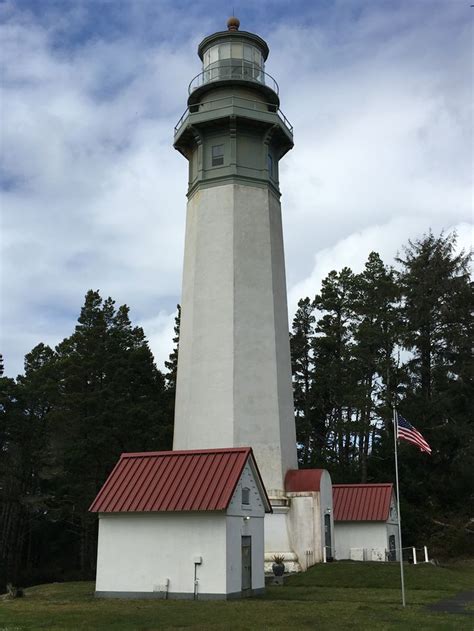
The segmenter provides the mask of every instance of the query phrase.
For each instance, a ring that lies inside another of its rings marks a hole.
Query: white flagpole
[[[395,450],[394,448],[395,460],[396,486],[397,507],[398,521],[399,545],[400,575],[401,579],[402,607],[406,607],[404,579],[403,556],[402,538],[401,529],[401,521],[399,491],[398,459],[397,451],[398,433],[398,416],[395,404],[393,407],[393,416],[394,436]]]

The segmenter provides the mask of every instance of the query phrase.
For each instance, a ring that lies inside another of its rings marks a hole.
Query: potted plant
[[[284,561],[285,559],[284,555],[275,554],[272,558],[273,563],[272,568],[274,575],[278,577],[283,576],[285,569]]]

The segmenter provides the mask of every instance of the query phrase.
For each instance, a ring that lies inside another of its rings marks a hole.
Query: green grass
[[[42,585],[27,589],[25,598],[0,602],[0,631],[53,631],[74,630],[101,631],[110,629],[115,631],[167,629],[242,630],[266,629],[371,630],[474,630],[474,611],[464,615],[429,612],[425,605],[474,588],[474,564],[468,563],[442,567],[428,565],[406,566],[407,607],[403,609],[400,604],[399,569],[397,564],[340,562],[315,566],[305,573],[288,578],[283,587],[270,586],[264,598],[225,602],[219,601],[213,602],[129,600],[125,601],[94,599],[94,584],[82,582]]]

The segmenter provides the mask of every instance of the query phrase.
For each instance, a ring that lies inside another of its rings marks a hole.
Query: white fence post
[[[425,544],[424,549],[425,563],[428,563],[429,562],[427,546]]]
[[[412,548],[413,558],[413,564],[415,565],[417,564],[416,549],[415,547]]]
[[[326,547],[327,546],[323,546],[323,562],[325,563],[327,562]]]

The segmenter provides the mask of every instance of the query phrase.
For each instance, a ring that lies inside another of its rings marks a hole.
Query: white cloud
[[[146,332],[150,347],[154,353],[157,362],[158,368],[166,372],[164,362],[168,360],[169,356],[174,346],[173,340],[176,311],[171,314],[161,310],[155,317],[144,320],[138,323]]]
[[[43,12],[39,19],[7,2],[1,6],[6,21],[2,29],[4,66],[2,128],[3,195],[2,200],[2,346],[9,375],[21,371],[23,356],[40,340],[54,345],[72,331],[85,293],[90,287],[131,306],[133,318],[142,323],[160,366],[170,351],[175,304],[179,301],[184,238],[186,163],[171,147],[174,124],[184,110],[187,84],[200,69],[195,49],[201,35],[212,30],[209,18],[195,20],[203,7],[180,8],[172,2],[130,4],[130,25],[66,46],[56,46],[57,40],[83,29],[91,7],[80,4],[65,12]],[[280,83],[282,108],[295,126],[295,147],[281,164],[281,181],[290,310],[304,295],[314,295],[327,271],[347,265],[361,270],[370,250],[377,250],[388,263],[405,241],[431,229],[435,232],[457,226],[461,243],[469,243],[471,169],[469,95],[469,25],[454,3],[434,3],[435,11],[408,2],[396,7],[375,2],[365,4],[356,17],[352,3],[335,2],[323,23],[311,23],[295,9],[291,19],[277,13],[270,23],[260,6],[261,33],[272,46],[268,69]],[[156,17],[156,37],[144,36]]]

